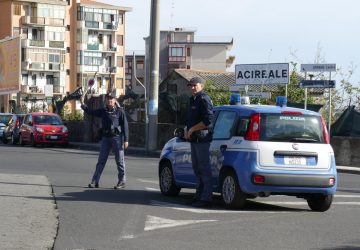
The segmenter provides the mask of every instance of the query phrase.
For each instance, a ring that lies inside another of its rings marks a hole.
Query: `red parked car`
[[[66,146],[68,145],[68,129],[64,124],[61,118],[57,114],[51,113],[47,113],[33,112],[35,113],[30,113],[25,116],[24,121],[20,128],[19,137],[19,142],[21,145],[30,144],[35,147],[38,144],[54,144]]]

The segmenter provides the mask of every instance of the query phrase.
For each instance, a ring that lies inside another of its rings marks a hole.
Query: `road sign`
[[[269,99],[271,98],[271,92],[248,92],[247,95],[248,96],[251,98]]]
[[[301,72],[332,72],[336,71],[336,64],[301,64]]]
[[[229,86],[229,90],[230,92],[245,91],[245,85],[231,85]]]
[[[302,80],[300,83],[300,87],[303,88],[335,88],[335,85],[336,81],[334,80]]]
[[[289,63],[272,63],[270,64],[241,64],[235,65],[235,70],[236,84],[242,85],[253,84],[257,85],[258,84],[289,84]]]

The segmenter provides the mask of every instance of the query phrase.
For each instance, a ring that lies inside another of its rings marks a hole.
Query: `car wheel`
[[[35,147],[36,145],[35,139],[33,134],[31,134],[30,138],[30,142],[31,146]]]
[[[318,194],[320,195],[312,195],[309,197],[307,199],[308,206],[309,206],[311,210],[319,212],[323,212],[328,210],[331,206],[333,198],[333,195],[324,195]]]
[[[21,134],[19,136],[19,143],[22,147],[23,145],[24,147],[25,143]]]
[[[159,182],[161,193],[166,196],[174,196],[178,195],[181,189],[175,185],[175,180],[174,180],[172,168],[170,163],[168,162],[166,162],[161,164],[159,174]]]
[[[238,179],[234,172],[232,171],[227,171],[222,175],[221,184],[221,193],[223,202],[226,208],[233,209],[238,209],[242,208],[245,204],[246,200],[246,194],[241,191],[239,184]]]
[[[11,144],[16,145],[17,142],[15,138],[13,132],[11,135]]]

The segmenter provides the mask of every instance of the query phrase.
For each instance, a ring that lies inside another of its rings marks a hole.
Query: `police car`
[[[210,148],[210,159],[212,170],[213,191],[220,193],[225,207],[232,209],[241,209],[248,198],[265,197],[272,195],[287,195],[305,199],[312,211],[325,211],[330,209],[337,184],[337,174],[334,153],[329,141],[329,137],[325,122],[319,113],[303,109],[286,107],[283,101],[279,101],[279,105],[274,106],[266,105],[227,105],[214,107],[213,138]],[[181,127],[175,130],[175,137],[168,141],[164,146],[161,153],[158,172],[160,189],[163,195],[170,196],[177,196],[182,188],[196,188],[196,180],[191,163],[190,143],[184,139],[184,131]]]

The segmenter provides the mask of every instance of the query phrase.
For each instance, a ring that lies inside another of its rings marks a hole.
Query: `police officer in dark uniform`
[[[212,204],[212,178],[210,162],[210,154],[209,150],[212,139],[212,134],[209,128],[212,120],[213,112],[213,105],[209,96],[203,92],[205,81],[199,77],[194,77],[189,82],[188,87],[191,88],[192,94],[187,115],[187,123],[185,137],[191,143],[191,152],[192,166],[197,179],[197,186],[194,198],[190,204],[195,207],[210,207]]]
[[[87,186],[90,188],[99,188],[99,181],[104,168],[107,161],[110,150],[112,147],[114,154],[118,172],[118,181],[114,188],[114,189],[125,188],[126,179],[124,155],[124,151],[128,146],[128,141],[129,135],[127,119],[123,109],[117,105],[115,95],[109,93],[106,97],[106,106],[100,109],[92,110],[86,105],[84,103],[84,97],[80,98],[82,108],[86,114],[101,118],[102,124],[102,137],[99,156],[95,171],[93,175],[91,183]]]

